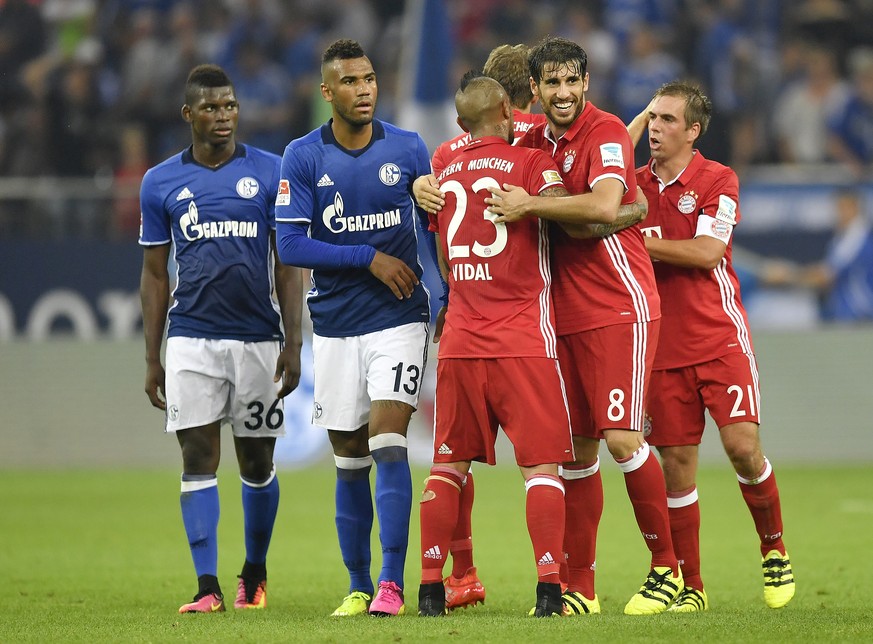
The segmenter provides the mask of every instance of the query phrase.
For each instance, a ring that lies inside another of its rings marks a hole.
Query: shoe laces
[[[765,579],[769,579],[775,582],[779,581],[786,577],[790,578],[792,573],[789,561],[786,556],[779,555],[767,559],[763,561],[762,565],[764,573]]]
[[[667,580],[668,575],[672,572],[669,568],[664,572],[660,573],[654,570],[650,571],[643,586],[648,590],[655,590],[661,587]]]

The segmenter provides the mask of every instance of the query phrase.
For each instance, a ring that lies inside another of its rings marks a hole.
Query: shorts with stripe
[[[649,397],[646,411],[647,419],[648,442],[656,446],[674,446],[697,445],[701,442],[705,426],[705,411],[709,412],[717,427],[743,422],[760,423],[760,398],[757,367],[754,355],[749,353],[731,353],[714,360],[682,368],[653,371]]]
[[[563,378],[558,362],[551,358],[526,358],[440,359],[438,363],[435,405],[434,463],[446,463],[468,461],[482,461],[492,465],[496,462],[495,449],[498,427],[502,427],[513,445],[517,464],[524,467],[573,461],[573,450]]]
[[[646,394],[658,340],[660,320],[613,325],[558,337],[558,356],[566,380],[571,420],[574,435],[600,440],[605,429],[643,430]]]

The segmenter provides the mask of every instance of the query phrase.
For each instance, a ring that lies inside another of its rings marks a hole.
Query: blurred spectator
[[[20,98],[25,92],[18,75],[26,63],[38,57],[44,52],[46,40],[45,25],[37,2],[25,0],[0,0],[0,115],[8,104]]]
[[[795,163],[820,163],[828,160],[827,147],[827,121],[846,100],[849,92],[847,83],[839,76],[835,54],[822,47],[814,45],[808,47],[805,57],[805,76],[787,88],[778,99],[773,114],[773,128],[776,134],[780,160]]]
[[[836,219],[834,235],[827,248],[825,258],[820,262],[806,266],[799,266],[784,262],[770,262],[763,271],[763,280],[767,285],[788,286],[801,286],[817,290],[822,296],[822,317],[826,320],[840,322],[873,321],[873,228],[864,207],[863,197],[858,190],[844,190],[835,196]]]
[[[787,28],[800,36],[809,44],[817,44],[835,53],[841,66],[847,49],[852,43],[849,36],[852,32],[853,17],[848,3],[843,0],[800,0],[791,7]]]
[[[701,151],[710,158],[729,164],[741,173],[751,162],[767,152],[759,142],[767,139],[763,132],[762,105],[774,97],[766,92],[768,67],[775,65],[772,39],[759,39],[749,18],[751,9],[749,0],[718,0],[696,8],[701,33],[694,50],[692,70],[711,96],[714,108],[709,138],[701,144]],[[757,10],[766,17],[766,6]],[[770,72],[770,76],[778,77],[778,73]]]
[[[136,239],[139,229],[140,217],[139,189],[143,176],[150,166],[148,157],[145,131],[141,126],[128,125],[123,127],[118,143],[118,159],[115,165],[114,178],[114,194],[112,210],[111,233],[114,238],[127,240]]]
[[[873,168],[873,49],[856,49],[850,56],[849,64],[852,75],[852,83],[851,92],[846,101],[831,117],[828,124],[830,133],[829,148],[834,159],[849,164],[859,179]]]
[[[591,8],[580,3],[569,6],[563,14],[560,23],[556,25],[556,35],[560,36],[581,44],[588,55],[588,69],[595,73],[598,80],[597,87],[589,87],[586,97],[602,109],[608,109],[615,67],[619,52],[615,36],[600,26],[595,17]]]
[[[122,83],[120,102],[120,107],[123,118],[137,120],[146,127],[149,141],[154,142],[149,155],[156,156],[159,151],[157,145],[161,132],[162,116],[164,107],[162,90],[166,83],[165,45],[159,34],[160,15],[154,10],[149,8],[141,8],[131,15],[128,51],[120,68]]]
[[[620,46],[625,47],[630,34],[641,27],[664,31],[669,29],[675,22],[679,4],[679,0],[602,0],[602,19],[604,27],[614,35]],[[585,48],[584,41],[581,45]]]
[[[663,37],[653,29],[638,25],[629,32],[627,55],[617,67],[614,78],[612,107],[614,112],[623,122],[628,123],[648,105],[654,92],[663,84],[681,77],[682,69],[677,60],[663,49]],[[644,145],[636,151],[636,166],[644,165],[649,157]]]
[[[282,14],[282,9],[276,0],[225,0],[231,10],[231,15],[224,43],[216,54],[215,62],[226,69],[232,68],[241,55],[239,50],[245,43],[258,42],[271,56],[277,43]]]
[[[290,82],[282,67],[268,58],[263,46],[258,41],[250,40],[239,44],[236,57],[232,65],[228,67],[228,73],[234,80],[234,89],[240,105],[240,112],[246,116],[241,121],[238,132],[239,138],[249,144],[281,155],[288,140],[289,102],[288,90]]]

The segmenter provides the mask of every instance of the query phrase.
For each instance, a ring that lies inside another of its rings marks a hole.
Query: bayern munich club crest
[[[568,151],[563,161],[563,172],[565,173],[569,172],[573,165],[575,160],[575,152],[571,150],[572,151]]]
[[[693,190],[682,194],[678,199],[677,208],[683,214],[690,214],[695,212],[697,204],[697,195]]]

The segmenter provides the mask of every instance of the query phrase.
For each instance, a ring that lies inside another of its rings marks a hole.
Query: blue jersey
[[[288,145],[282,160],[280,189],[276,204],[277,235],[281,255],[285,236],[291,226],[307,225],[310,239],[338,246],[368,246],[404,261],[421,279],[422,271],[417,250],[418,213],[412,197],[412,183],[418,177],[430,173],[429,154],[420,135],[374,119],[372,141],[362,150],[347,150],[336,142],[330,122]],[[317,269],[312,272],[313,286],[307,298],[314,330],[318,335],[329,337],[357,336],[409,323],[429,321],[429,296],[421,281],[409,299],[398,300],[389,288],[364,268]],[[284,262],[294,265],[294,258],[282,255]]]
[[[282,340],[279,308],[274,296],[273,254],[270,241],[271,231],[275,229],[274,201],[277,190],[280,159],[277,155],[237,143],[234,157],[215,169],[196,163],[190,148],[151,168],[144,176],[141,188],[142,221],[139,243],[145,247],[173,243],[173,251],[178,270],[177,283],[173,295],[175,301],[169,312],[168,336],[259,341]]]

